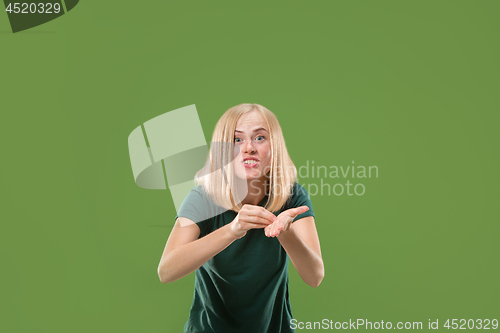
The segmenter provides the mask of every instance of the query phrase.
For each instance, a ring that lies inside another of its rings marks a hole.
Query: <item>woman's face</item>
[[[271,150],[269,129],[263,116],[259,112],[253,111],[242,115],[237,121],[235,133],[235,150],[238,154],[235,160],[235,165],[236,175],[240,178],[250,180],[263,180],[270,169]]]

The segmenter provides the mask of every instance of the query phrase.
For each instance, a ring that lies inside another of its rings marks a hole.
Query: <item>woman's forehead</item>
[[[268,126],[266,121],[262,115],[258,112],[253,111],[245,114],[240,117],[237,122],[236,126],[236,130],[241,132],[246,131],[255,131],[259,129],[263,129],[268,131]]]

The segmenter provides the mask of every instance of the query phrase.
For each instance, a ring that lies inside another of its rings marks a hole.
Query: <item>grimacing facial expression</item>
[[[235,160],[235,168],[236,176],[242,179],[253,180],[263,180],[270,169],[271,147],[269,129],[265,120],[259,112],[253,111],[243,115],[238,119],[234,135],[235,148],[235,152],[239,152]]]

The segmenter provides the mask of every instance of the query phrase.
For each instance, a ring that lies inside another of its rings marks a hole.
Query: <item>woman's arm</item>
[[[310,216],[300,219],[290,224],[288,228],[280,231],[277,237],[283,247],[287,253],[294,266],[301,277],[307,284],[313,287],[318,287],[324,276],[324,266],[321,254],[319,239],[315,225],[314,217]]]
[[[211,258],[231,244],[237,238],[233,236],[228,227],[229,224],[216,230],[208,235],[199,239],[200,229],[195,223],[188,219],[179,217],[176,222],[168,239],[158,267],[158,273],[161,283],[167,283],[175,281],[187,275],[200,267]]]
[[[180,217],[177,220],[168,239],[158,267],[158,273],[161,283],[167,283],[175,281],[189,274],[197,269],[236,240],[245,236],[248,229],[260,228],[264,228],[276,220],[276,217],[262,207],[249,205],[244,205],[234,220],[230,223],[199,239],[200,229],[194,222],[186,218]]]

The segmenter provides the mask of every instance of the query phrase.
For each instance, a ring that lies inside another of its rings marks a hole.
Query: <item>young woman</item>
[[[260,333],[295,332],[289,327],[292,316],[288,287],[288,256],[304,281],[312,287],[317,287],[323,279],[324,269],[311,201],[305,189],[296,182],[296,169],[287,152],[281,128],[275,115],[265,107],[257,104],[241,104],[227,110],[215,127],[209,155],[205,167],[197,173],[196,181],[200,184],[189,193],[179,209],[175,224],[166,244],[157,272],[162,283],[173,282],[195,271],[195,293],[188,320],[184,327],[184,332],[249,333]]]

